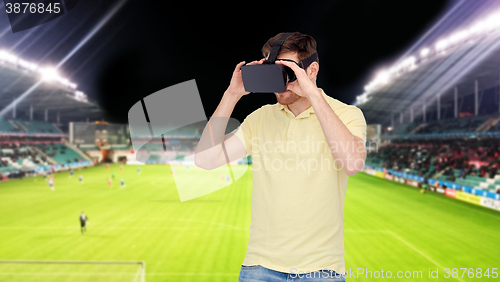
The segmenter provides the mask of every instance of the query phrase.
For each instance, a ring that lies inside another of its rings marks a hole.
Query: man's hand
[[[241,66],[245,65],[245,61],[243,61],[236,65],[236,66],[233,72],[229,87],[226,91],[229,95],[238,99],[245,95],[249,94],[251,92],[246,92],[244,89],[241,72]],[[248,65],[261,64],[264,62],[265,58],[263,58],[263,59],[249,63]]]
[[[295,81],[287,84],[287,90],[290,90],[296,93],[297,95],[305,97],[309,99],[311,95],[321,94],[318,89],[310,79],[305,70],[301,68],[296,64],[292,62],[276,60],[275,63],[283,65],[291,68],[294,72],[297,78]]]

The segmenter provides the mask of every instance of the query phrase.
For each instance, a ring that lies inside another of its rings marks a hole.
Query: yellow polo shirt
[[[265,105],[249,115],[235,132],[236,136],[244,143],[248,154],[252,156],[253,183],[250,234],[246,255],[243,265],[260,265],[280,272],[293,273],[315,271],[326,268],[342,273],[346,270],[344,260],[344,201],[348,180],[348,176],[334,161],[318,119],[312,107],[304,111],[296,117],[286,106],[277,103],[272,105]],[[328,96],[319,88],[328,103],[352,134],[366,141],[366,123],[361,110],[354,106],[348,105]]]

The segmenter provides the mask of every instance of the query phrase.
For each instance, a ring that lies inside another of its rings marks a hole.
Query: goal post
[[[75,261],[53,260],[0,260],[0,281],[34,281],[33,278],[37,281],[70,281],[74,282],[83,281],[110,281],[145,282],[146,276],[145,269],[146,265],[144,261]]]

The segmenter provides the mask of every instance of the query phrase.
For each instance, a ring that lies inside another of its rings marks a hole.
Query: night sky
[[[60,68],[60,72],[72,81],[93,100],[98,102],[107,112],[109,121],[126,123],[128,109],[143,97],[169,86],[192,79],[196,79],[207,117],[213,113],[229,83],[233,69],[237,63],[244,60],[248,62],[262,58],[261,48],[268,39],[280,32],[298,31],[312,36],[317,40],[320,63],[320,70],[317,83],[328,95],[347,103],[352,103],[380,66],[395,61],[449,9],[454,1],[349,0],[327,1],[280,1],[272,5],[268,1],[242,2],[233,1],[217,4],[213,1],[196,2],[192,1],[165,1],[129,0],[107,23]],[[77,7],[62,17],[40,26],[13,34],[5,16],[0,17],[0,48],[9,50],[23,58],[43,65],[50,64],[55,65],[75,47],[119,1],[101,0],[81,0]],[[277,102],[274,94],[249,94],[240,100],[232,116],[241,121],[250,113],[262,105]]]

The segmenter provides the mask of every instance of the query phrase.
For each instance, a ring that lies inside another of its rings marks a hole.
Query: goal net
[[[145,282],[145,262],[139,261],[56,261],[34,260],[0,260],[0,281],[18,282],[19,281],[29,281],[46,282],[44,281],[81,282],[85,281],[94,282],[102,281],[111,282]]]

